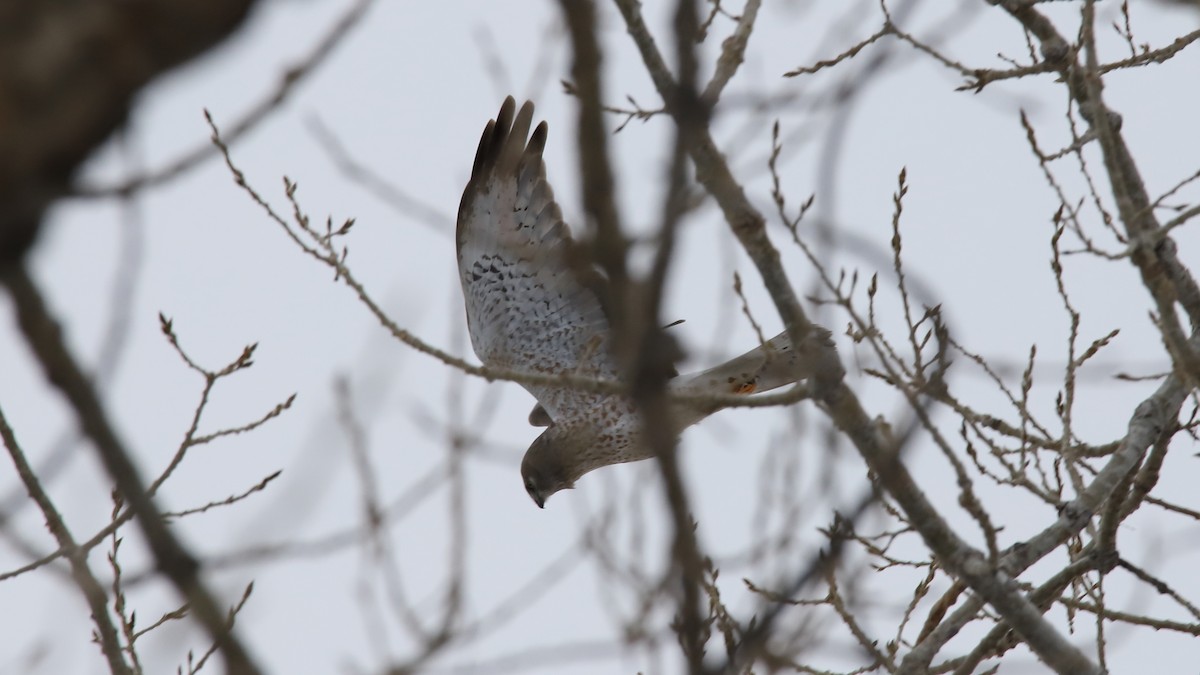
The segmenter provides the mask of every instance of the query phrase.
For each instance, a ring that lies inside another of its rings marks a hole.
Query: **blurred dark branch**
[[[157,76],[211,49],[234,32],[246,18],[254,0],[132,0],[116,3],[63,3],[20,0],[0,5],[0,134],[0,260],[0,265],[17,261],[35,239],[46,207],[55,199],[67,193],[76,168],[123,123],[138,91]]]
[[[703,567],[686,489],[680,474],[676,452],[677,436],[666,386],[678,356],[674,343],[662,332],[660,312],[663,285],[674,248],[675,232],[684,211],[687,183],[682,136],[677,141],[659,241],[650,278],[640,283],[628,279],[625,257],[628,246],[619,226],[604,118],[601,59],[594,3],[565,0],[561,2],[573,48],[572,78],[579,101],[579,146],[585,210],[594,221],[593,259],[604,269],[612,286],[608,304],[617,361],[629,376],[631,393],[641,417],[642,442],[655,450],[674,531],[671,574],[678,574],[680,594],[677,627],[690,672],[703,673],[704,644],[707,636],[700,602]],[[686,86],[680,90],[693,100],[688,110],[700,111],[695,85],[697,66],[694,51],[699,24],[694,0],[680,0],[676,14],[676,34]]]
[[[571,90],[579,99],[578,144],[584,210],[589,220],[587,229],[592,250],[590,257],[607,275],[610,289],[608,298],[603,298],[618,344],[614,347],[621,358],[633,346],[619,342],[627,335],[623,325],[627,318],[628,275],[626,269],[626,253],[629,245],[622,232],[614,191],[614,183],[608,149],[608,133],[603,120],[603,95],[601,77],[602,56],[596,34],[595,6],[592,0],[577,2],[562,0],[561,4],[571,41],[573,53]]]
[[[129,346],[132,301],[144,264],[144,224],[137,195],[129,194],[118,200],[123,220],[118,232],[120,240],[117,259],[112,268],[115,272],[109,292],[109,306],[91,380],[98,391],[104,392],[115,377]],[[44,485],[51,485],[79,455],[82,437],[77,429],[63,429],[38,460],[35,472]],[[25,492],[17,485],[0,497],[0,534],[28,558],[41,558],[42,554],[22,539],[20,534],[8,524],[22,508],[30,503]],[[121,141],[123,150],[129,151],[129,138],[123,135]]]
[[[329,28],[305,56],[285,69],[274,89],[247,110],[235,121],[227,125],[224,134],[226,141],[232,144],[239,140],[283,105],[303,81],[321,65],[359,22],[374,0],[357,0]],[[211,143],[204,141],[159,169],[143,172],[124,179],[117,183],[105,185],[77,185],[72,188],[72,196],[88,198],[113,197],[166,183],[219,154]]]
[[[666,276],[675,248],[676,235],[686,211],[689,188],[686,145],[681,128],[677,126],[658,242],[650,277],[641,285],[642,315],[637,324],[641,331],[634,386],[634,396],[643,414],[645,439],[655,450],[674,530],[672,553],[681,593],[676,621],[681,644],[692,673],[703,672],[704,647],[709,631],[701,605],[701,590],[705,569],[687,492],[679,468],[675,427],[670,421],[672,412],[666,389],[672,365],[679,355],[671,352],[673,344],[662,329],[661,305]],[[676,91],[680,98],[673,104],[707,120],[707,107],[701,101],[697,92],[698,66],[695,50],[699,33],[699,21],[695,0],[679,0],[673,21],[681,85]]]
[[[46,377],[67,399],[84,433],[91,441],[116,488],[132,511],[160,572],[166,576],[189,605],[189,612],[207,631],[222,653],[228,672],[237,675],[249,675],[261,672],[244,646],[232,632],[228,613],[200,577],[199,564],[168,528],[160,511],[149,494],[129,452],[120,440],[90,382],[66,346],[60,326],[47,307],[38,288],[21,265],[0,266],[0,281],[7,289],[14,305],[19,326],[27,345],[41,366]]]

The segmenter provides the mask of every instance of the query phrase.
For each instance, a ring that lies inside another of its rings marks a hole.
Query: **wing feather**
[[[460,203],[456,236],[458,260],[472,345],[479,359],[488,366],[548,373],[568,372],[613,377],[616,373],[609,350],[609,323],[602,304],[603,279],[573,255],[573,242],[546,176],[542,155],[548,135],[545,121],[530,133],[534,107],[528,102],[515,112],[515,101],[509,96],[481,136],[471,176]],[[558,387],[526,386],[555,421],[572,411],[586,409],[587,394]]]

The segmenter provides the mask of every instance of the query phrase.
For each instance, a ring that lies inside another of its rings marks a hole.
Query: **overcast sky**
[[[244,491],[277,469],[283,475],[261,495],[177,523],[192,548],[214,559],[275,542],[309,542],[362,524],[362,487],[336,414],[335,381],[346,377],[384,505],[423,486],[432,494],[389,530],[405,593],[430,625],[437,617],[450,561],[446,465],[449,427],[468,431],[474,445],[466,464],[467,616],[477,619],[510,602],[523,611],[434,663],[439,669],[548,648],[517,665],[546,672],[663,672],[672,665],[619,649],[619,625],[635,612],[634,594],[578,549],[582,524],[616,505],[612,535],[623,555],[655,571],[667,545],[652,463],[597,470],[538,510],[520,486],[518,459],[538,431],[525,423],[533,399],[516,384],[466,379],[392,339],[331,271],[305,255],[236,187],[223,163],[214,159],[133,201],[75,200],[57,205],[31,261],[82,360],[101,372],[117,366],[103,390],[111,413],[148,476],[161,472],[190,422],[203,384],[160,335],[158,312],[172,318],[179,340],[195,360],[215,369],[258,342],[254,367],[217,385],[201,430],[245,424],[296,392],[293,409],[259,430],[194,449],[161,494],[165,509],[181,510]],[[786,143],[781,162],[783,185],[793,208],[814,193],[813,219],[828,223],[839,246],[826,250],[829,270],[881,275],[880,311],[888,325],[901,326],[889,245],[897,174],[908,168],[903,223],[905,260],[929,303],[941,303],[959,342],[995,361],[1015,388],[1032,344],[1039,348],[1033,402],[1052,422],[1069,325],[1050,270],[1051,218],[1058,204],[1028,148],[1018,114],[1024,109],[1048,152],[1068,145],[1065,90],[1047,75],[960,93],[961,77],[905,45],[885,40],[844,65],[815,76],[784,79],[782,73],[841,52],[882,25],[877,3],[765,2],[744,65],[717,112],[716,138],[756,204],[773,216],[767,161],[776,118]],[[270,117],[233,146],[234,159],[260,193],[287,215],[281,176],[299,182],[298,198],[314,220],[356,218],[347,262],[396,322],[427,341],[472,361],[453,252],[452,225],[481,130],[506,95],[532,99],[550,127],[546,168],[569,223],[580,213],[572,99],[562,92],[570,60],[555,3],[382,0]],[[756,606],[739,579],[772,583],[823,544],[818,529],[860,492],[866,470],[855,454],[812,433],[818,413],[804,403],[789,411],[727,410],[684,434],[682,459],[702,542],[721,564],[729,607],[744,613]],[[354,546],[213,572],[214,584],[234,600],[252,579],[256,590],[237,623],[263,664],[278,673],[370,672],[412,653],[412,639],[393,617],[369,556]],[[265,2],[240,33],[220,48],[157,81],[142,94],[123,140],[100,152],[80,180],[98,186],[157,167],[208,141],[203,109],[229,126],[276,87],[286,69],[307,54],[349,3]],[[1133,407],[1156,383],[1114,382],[1112,372],[1152,373],[1167,367],[1148,298],[1129,262],[1069,257],[1066,276],[1081,321],[1081,345],[1120,328],[1079,397],[1076,431],[1098,444],[1122,435]],[[710,202],[685,224],[665,306],[695,370],[753,346],[755,338],[732,290],[732,271],[741,272],[749,305],[769,335],[781,327],[756,273]],[[1199,53],[1193,48],[1163,66],[1112,73],[1105,91],[1154,197],[1196,171]],[[84,604],[65,575],[43,571],[0,584],[0,673],[12,672],[38,644],[53,650],[37,673],[91,673],[103,670]],[[21,341],[5,297],[0,305],[0,403],[35,464],[71,436],[72,416],[41,378]],[[998,54],[1028,61],[1020,26],[983,2],[916,3],[901,25],[968,66],[1004,68]],[[623,221],[635,232],[649,232],[659,215],[672,126],[661,117],[628,125],[612,142]],[[1196,599],[1197,525],[1154,512],[1123,527],[1122,549]],[[112,509],[102,471],[84,446],[49,486],[80,539],[104,526]],[[614,7],[602,2],[607,99],[656,108],[661,104]],[[1110,633],[1111,672],[1136,672],[1150,653],[1174,673],[1197,663],[1195,639],[1118,627]],[[765,525],[794,532],[792,555],[766,565],[743,554],[759,529],[760,495],[773,489],[812,497],[794,520]],[[861,372],[873,359],[844,336],[846,315],[809,304],[816,319],[835,332],[850,381],[872,413],[895,416],[902,402]],[[1054,519],[1052,508],[981,483],[1010,544]],[[1200,24],[1200,12],[1136,2],[1133,27],[1138,41],[1160,46]],[[880,639],[887,639],[906,598],[918,575],[870,576],[862,585]],[[950,470],[928,442],[909,455],[917,479],[956,522],[965,523]],[[354,158],[420,204],[399,210],[339,169],[316,129],[326,128]],[[172,626],[144,639],[148,673],[173,672],[187,649],[205,649],[197,632]],[[960,364],[952,380],[963,398],[999,415],[1013,413],[979,372]],[[813,269],[775,218],[770,232],[798,289],[815,293]],[[1168,497],[1191,494],[1196,454],[1186,447],[1171,456],[1159,489]],[[152,580],[129,591],[144,626],[175,605],[164,584]],[[829,627],[816,666],[849,669],[862,662],[844,632]],[[41,552],[53,549],[36,509],[24,507],[14,527]],[[1107,591],[1113,605],[1146,612],[1153,599],[1115,579]],[[835,97],[881,52],[889,57],[848,106]],[[116,311],[127,334],[116,357],[102,350]],[[1077,2],[1044,7],[1073,36]],[[732,24],[719,18],[703,51],[709,63]],[[121,551],[127,574],[145,572],[145,556],[132,544]],[[1101,35],[1108,59],[1129,54],[1122,39],[1107,27]],[[1196,262],[1198,240],[1187,228],[1177,232],[1184,262]],[[0,571],[28,559],[6,538],[0,546]],[[1038,672],[1029,652],[1019,652],[1000,672]],[[1082,186],[1068,158],[1061,166],[1068,193],[1080,198]],[[670,48],[657,3],[647,3],[662,49]],[[0,468],[0,499],[20,490],[13,473]],[[1119,20],[1117,4],[1104,2],[1099,26]],[[645,527],[645,556],[630,553],[639,527]],[[1091,617],[1079,624],[1078,642],[1091,641]],[[667,617],[659,611],[650,628],[663,631]],[[103,571],[103,546],[90,560]]]

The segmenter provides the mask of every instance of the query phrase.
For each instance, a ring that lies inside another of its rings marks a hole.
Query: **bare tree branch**
[[[119,439],[89,381],[65,345],[61,329],[47,307],[37,287],[20,265],[0,266],[0,282],[6,286],[16,309],[17,319],[28,346],[37,359],[46,377],[68,400],[85,434],[92,442],[111,479],[135,516],[160,572],[168,578],[188,604],[191,613],[206,630],[220,650],[229,674],[250,675],[261,672],[249,653],[231,630],[227,612],[201,578],[199,566],[194,557],[171,532],[158,508],[150,496],[129,452]]]
[[[68,551],[66,556],[70,564],[73,578],[88,604],[101,648],[108,662],[110,672],[114,675],[129,675],[133,672],[125,659],[117,630],[111,619],[107,605],[108,596],[88,565],[86,551],[78,546],[64,520],[33,471],[17,441],[15,434],[4,415],[0,409],[0,435],[21,480],[31,497],[41,510],[46,522],[47,528],[62,548]]]

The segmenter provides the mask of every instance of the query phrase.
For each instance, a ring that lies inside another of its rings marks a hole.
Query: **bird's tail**
[[[744,394],[764,392],[791,384],[807,376],[805,365],[793,346],[788,334],[784,331],[750,351],[714,367],[701,372],[680,377],[673,385],[683,392]]]
[[[810,376],[814,357],[803,349],[795,349],[785,330],[754,349],[719,365],[695,374],[683,376],[672,382],[672,389],[680,393],[693,394],[749,394],[765,392],[789,385]],[[719,408],[702,406],[684,415],[683,426],[689,426]],[[814,330],[821,331],[822,335],[814,336],[819,341],[828,341],[832,337],[823,329],[813,325]]]

